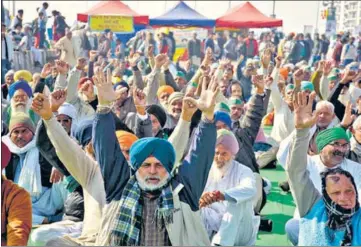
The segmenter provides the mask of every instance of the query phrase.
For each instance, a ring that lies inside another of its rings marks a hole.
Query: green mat
[[[273,228],[272,232],[259,232],[257,239],[256,246],[293,246],[287,239],[285,232],[285,225],[288,220],[293,217],[294,212],[295,208],[295,204],[292,197],[290,193],[286,193],[281,190],[278,186],[278,182],[286,180],[286,175],[282,167],[278,165],[276,169],[265,169],[261,170],[261,175],[268,179],[272,182],[272,188],[270,193],[267,197],[267,203],[262,211],[262,216],[273,221]]]

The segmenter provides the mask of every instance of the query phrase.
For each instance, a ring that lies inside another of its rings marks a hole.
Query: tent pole
[[[275,8],[276,2],[277,1],[273,0],[273,11],[272,14],[274,19],[276,17],[275,12]]]
[[[228,9],[232,8],[231,7],[231,1],[229,1],[228,4]]]

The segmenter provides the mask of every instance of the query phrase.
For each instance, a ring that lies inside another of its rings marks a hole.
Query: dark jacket
[[[237,66],[237,78],[239,81],[241,85],[243,97],[246,101],[251,97],[252,85],[251,77],[247,77],[243,74],[242,67],[242,63],[239,63]]]
[[[38,124],[37,133],[36,144],[38,148],[41,155],[54,167],[59,171],[66,177],[71,176],[66,168],[57,156],[56,151],[49,138],[46,131],[46,128],[42,120]],[[64,207],[64,213],[63,220],[70,220],[76,222],[83,221],[84,215],[84,203],[83,190],[81,186],[79,185],[74,192],[70,193],[65,202]]]
[[[190,41],[189,39],[187,46],[189,58],[193,57],[191,56],[201,57],[201,43],[199,39],[195,39],[197,40],[195,42],[192,38]]]
[[[237,138],[240,148],[236,156],[235,160],[244,165],[248,167],[254,172],[259,173],[259,169],[253,149],[254,144],[258,133],[261,126],[262,120],[266,112],[264,102],[264,96],[258,95],[258,94],[251,97],[248,104],[248,108],[246,112],[242,122],[240,126],[233,129],[233,132]],[[268,100],[270,94],[268,91]]]
[[[208,174],[212,164],[215,150],[216,136],[216,131],[215,124],[202,121],[199,126],[187,157],[184,159],[183,163],[179,168],[178,173],[171,179],[171,184],[174,189],[180,183],[185,186],[178,194],[181,201],[189,205],[193,212],[199,210],[199,200],[202,194],[208,178]],[[104,178],[104,185],[106,193],[106,201],[109,203],[114,200],[120,200],[124,188],[130,177],[130,168],[121,151],[115,133],[115,126],[112,120],[113,116],[109,113],[103,114],[97,113],[94,120],[93,127],[93,145],[97,161],[101,168],[101,171]]]

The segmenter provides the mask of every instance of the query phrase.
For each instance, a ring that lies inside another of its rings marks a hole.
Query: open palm
[[[116,99],[116,95],[113,88],[110,69],[107,69],[106,77],[103,72],[104,71],[98,70],[97,73],[93,76],[93,80],[96,87],[97,87],[99,104],[102,105],[107,105],[115,101]]]
[[[311,94],[308,100],[307,95],[305,92],[299,92],[294,99],[293,103],[294,107],[294,120],[295,128],[298,129],[304,129],[312,127],[316,122],[317,118],[317,112],[315,113],[312,112],[312,107],[314,100],[316,96],[315,92],[311,93]]]

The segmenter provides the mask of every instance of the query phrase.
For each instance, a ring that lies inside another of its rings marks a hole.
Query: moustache
[[[333,154],[332,152],[333,156],[340,156],[345,157],[346,155],[346,153],[336,150],[335,152],[334,150]]]
[[[147,182],[151,179],[156,179],[160,181],[162,179],[158,176],[146,176],[144,180],[146,181],[144,182]]]
[[[21,138],[16,138],[16,142],[26,142],[23,138],[19,137]]]

